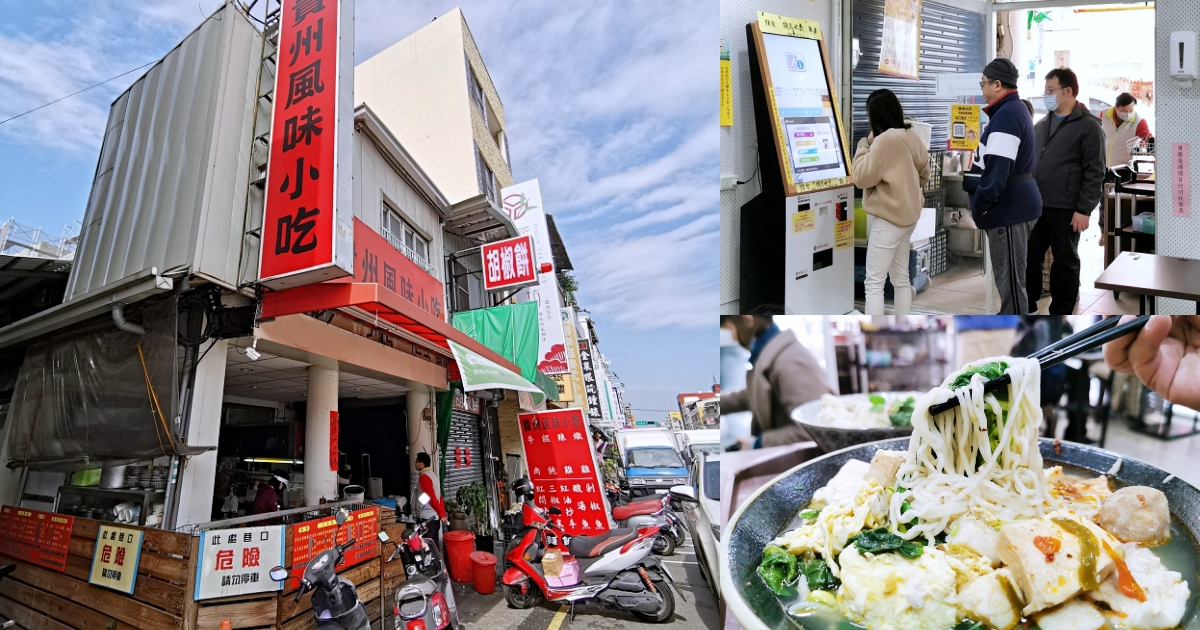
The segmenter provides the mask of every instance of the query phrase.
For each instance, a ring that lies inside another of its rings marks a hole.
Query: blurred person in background
[[[738,340],[737,322],[741,320],[741,315],[722,315],[720,319],[720,347],[721,351],[720,380],[722,391],[727,397],[730,393],[745,389],[750,352]],[[747,411],[734,413],[723,408],[720,423],[722,449],[738,446],[738,437],[750,435],[751,414]]]
[[[1015,357],[1025,357],[1071,335],[1074,331],[1063,316],[1021,316],[1011,355]],[[1067,366],[1061,363],[1041,371],[1041,396],[1040,403],[1045,420],[1044,437],[1055,438],[1057,405],[1066,389]],[[1068,430],[1072,427],[1069,423]]]
[[[808,440],[808,435],[791,417],[792,410],[804,403],[835,392],[825,373],[814,356],[799,341],[793,332],[780,329],[771,316],[743,315],[730,320],[734,327],[739,344],[750,350],[749,361],[752,367],[746,376],[748,384],[744,390],[722,395],[722,414],[749,410],[752,414],[751,437],[738,436],[741,449],[777,446]]]
[[[1153,137],[1146,121],[1137,114],[1134,107],[1138,100],[1128,92],[1118,95],[1114,107],[1103,110],[1100,117],[1106,143],[1107,163],[1109,167],[1130,163],[1131,153],[1129,147],[1130,141],[1136,138],[1146,140]]]
[[[963,316],[954,316],[954,321],[957,338],[957,366],[963,366],[972,362],[987,358],[1009,355],[1017,338],[1017,332],[1020,322],[1020,317],[1015,315],[981,315]]]

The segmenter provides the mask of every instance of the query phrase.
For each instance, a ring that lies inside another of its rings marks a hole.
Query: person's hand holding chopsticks
[[[1200,409],[1200,316],[1152,316],[1142,330],[1107,343],[1103,348],[1107,365],[1116,371],[1134,374],[1140,381],[1168,401],[1195,409]],[[1121,323],[1133,318],[1125,315]]]

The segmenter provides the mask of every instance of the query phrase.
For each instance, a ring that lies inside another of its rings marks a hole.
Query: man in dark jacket
[[[1050,273],[1050,314],[1073,314],[1080,287],[1080,262],[1078,251],[1080,233],[1087,229],[1091,212],[1100,203],[1105,172],[1105,139],[1101,121],[1077,100],[1079,85],[1075,73],[1066,68],[1057,68],[1046,74],[1045,93],[1047,116],[1035,125],[1037,160],[1035,178],[1043,199],[1044,210],[1029,239],[1026,285],[1030,312],[1036,312],[1043,285],[1043,262],[1048,248],[1054,253]]]
[[[980,86],[988,106],[983,109],[989,118],[971,167],[964,180],[964,188],[971,196],[972,214],[975,224],[987,234],[994,281],[1001,297],[1001,314],[1016,315],[1027,313],[1026,268],[1026,249],[1031,231],[1041,212],[1042,198],[1032,174],[1036,163],[1032,119],[1017,91],[1018,70],[1009,59],[997,58],[985,67]]]

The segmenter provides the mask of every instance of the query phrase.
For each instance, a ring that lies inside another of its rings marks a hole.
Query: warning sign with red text
[[[260,279],[271,288],[281,289],[350,275],[353,271],[351,172],[353,25],[352,0],[283,0],[279,16],[279,40],[260,254]]]
[[[268,574],[273,567],[282,565],[285,542],[284,537],[285,525],[212,530],[202,530],[199,544],[201,558],[197,563],[194,600],[282,590],[284,583],[273,581]]]
[[[536,506],[543,508],[558,507],[562,512],[556,519],[566,532],[572,535],[595,535],[610,529],[609,513],[587,423],[580,408],[560,410],[519,415],[520,434],[531,481],[534,485]]]

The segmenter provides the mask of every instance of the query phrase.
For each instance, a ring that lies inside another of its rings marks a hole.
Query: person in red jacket
[[[441,491],[441,483],[438,476],[431,467],[431,458],[428,452],[422,452],[417,455],[415,465],[419,475],[418,485],[421,492],[429,496],[430,501],[420,508],[418,515],[419,522],[430,521],[428,528],[428,533],[441,549],[441,540],[440,535],[443,523],[448,523]]]

